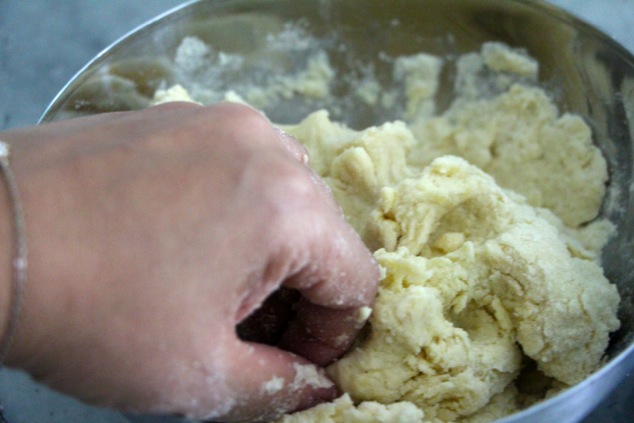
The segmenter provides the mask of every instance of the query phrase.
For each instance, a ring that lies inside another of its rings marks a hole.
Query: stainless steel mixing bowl
[[[329,56],[331,64],[340,74],[359,74],[370,62],[380,84],[391,85],[390,70],[381,59],[381,53],[395,56],[427,52],[450,59],[461,53],[477,50],[483,42],[495,40],[526,49],[540,64],[540,79],[556,98],[560,108],[583,116],[592,127],[595,140],[609,162],[610,180],[602,214],[617,224],[617,234],[604,249],[603,262],[608,278],[618,285],[622,298],[620,311],[621,329],[613,335],[607,354],[607,363],[587,380],[557,396],[501,421],[508,422],[569,422],[581,420],[634,366],[634,279],[632,248],[634,233],[634,159],[633,155],[634,123],[634,58],[610,38],[561,10],[539,1],[523,0],[228,0],[204,0],[191,2],[151,22],[120,40],[92,61],[63,89],[44,114],[42,122],[107,111],[139,109],[148,106],[151,97],[159,85],[179,82],[171,64],[178,46],[185,36],[196,36],[218,51],[240,54],[245,60],[240,71],[222,74],[213,82],[217,89],[228,89],[247,80],[269,74],[291,72],[302,59],[294,49],[270,51],[266,44],[266,35],[282,32],[288,22],[298,23],[316,39]],[[294,122],[316,107],[336,105],[334,117],[358,128],[398,117],[395,110],[365,106],[350,100],[352,87],[347,79],[335,81],[332,97],[325,100],[294,98],[271,105],[266,111],[274,121]]]

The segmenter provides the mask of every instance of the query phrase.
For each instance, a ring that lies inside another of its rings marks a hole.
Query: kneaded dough
[[[296,125],[282,128],[307,146],[312,168],[327,182],[350,224],[357,230],[380,264],[383,275],[369,323],[353,349],[326,370],[345,394],[336,401],[282,418],[281,422],[485,422],[507,415],[583,380],[600,366],[610,333],[618,328],[619,293],[603,274],[598,257],[611,232],[611,223],[595,219],[605,192],[608,168],[599,150],[593,145],[590,127],[578,116],[560,113],[547,94],[537,86],[538,64],[524,53],[496,43],[486,43],[480,52],[464,55],[457,61],[456,99],[446,111],[437,114],[433,103],[443,62],[425,53],[395,60],[395,74],[405,82],[407,100],[404,119],[357,131],[329,119],[328,111],[317,111]],[[172,90],[175,97],[186,95],[178,88]],[[171,98],[163,92],[160,101]]]
[[[422,421],[423,417],[423,411],[410,402],[399,402],[386,405],[372,401],[363,402],[359,406],[355,406],[349,395],[345,394],[332,402],[319,405],[306,412],[285,416],[278,421],[281,423],[328,422],[366,423],[368,422],[385,423]]]
[[[296,128],[286,128],[301,140],[305,125],[310,134],[339,134],[348,141],[338,148],[324,177],[350,220],[367,244],[376,248],[375,257],[385,272],[370,320],[369,334],[357,347],[328,369],[330,376],[355,402],[374,401],[390,404],[407,400],[423,410],[426,419],[402,421],[455,421],[479,411],[516,380],[527,357],[535,361],[543,374],[568,385],[580,382],[598,367],[610,333],[619,326],[616,314],[620,296],[603,275],[593,253],[579,254],[586,248],[572,236],[561,234],[562,222],[550,211],[530,206],[522,196],[498,186],[493,177],[458,156],[442,156],[421,169],[406,164],[406,150],[416,141],[404,124],[391,123],[352,135],[337,124],[331,125],[324,114],[310,117]],[[325,127],[316,131],[316,122]]]
[[[364,239],[385,272],[365,336],[347,355],[327,369],[330,375],[359,408],[368,401],[384,404],[413,404],[424,414],[392,421],[415,422],[485,421],[520,410],[523,400],[514,383],[528,360],[535,361],[539,374],[548,382],[544,395],[558,383],[568,387],[583,380],[599,366],[611,331],[618,329],[617,311],[620,295],[604,276],[597,257],[610,232],[610,223],[598,221],[582,226],[596,217],[604,194],[607,177],[606,162],[592,142],[591,131],[579,116],[561,115],[547,94],[536,86],[537,64],[525,55],[498,44],[486,44],[480,53],[460,58],[456,100],[444,114],[429,115],[429,103],[421,100],[420,89],[413,92],[417,97],[408,104],[409,123],[392,122],[357,132],[330,120],[326,111],[315,112],[298,125],[284,129],[304,143],[309,151],[313,168],[327,181],[347,218]],[[414,74],[438,76],[438,63],[425,55],[406,62]],[[313,416],[311,410],[296,414],[295,421],[346,422],[340,403],[335,414]],[[493,91],[483,92],[478,77],[485,71],[498,74]],[[412,112],[412,104],[421,104],[421,113]],[[416,62],[430,70],[416,69]],[[371,416],[366,421],[384,421]],[[435,88],[433,83],[416,85]]]

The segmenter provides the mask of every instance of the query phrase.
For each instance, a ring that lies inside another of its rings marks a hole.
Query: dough
[[[522,52],[490,42],[478,53],[466,54],[457,61],[456,98],[447,110],[438,114],[434,102],[443,61],[423,54],[395,60],[395,75],[403,80],[407,98],[404,120],[356,131],[329,119],[328,111],[315,111],[298,124],[282,128],[308,147],[311,167],[327,182],[349,221],[374,253],[384,273],[367,327],[353,349],[327,370],[345,395],[333,402],[282,418],[280,422],[468,422],[489,421],[514,412],[583,380],[600,366],[610,333],[618,328],[617,310],[620,299],[616,289],[604,276],[599,261],[600,251],[613,229],[609,222],[596,220],[608,177],[605,160],[592,142],[590,127],[578,116],[560,113],[547,94],[537,86],[538,64]],[[178,88],[172,90],[176,97],[186,95]],[[171,97],[161,93],[161,102]]]
[[[543,394],[557,382],[568,386],[582,381],[599,366],[611,332],[620,326],[616,316],[619,300],[617,289],[606,280],[596,259],[611,227],[605,222],[595,222],[589,225],[601,241],[593,245],[579,227],[597,216],[607,180],[606,162],[592,142],[591,131],[580,117],[560,114],[545,92],[536,87],[537,64],[519,52],[497,44],[486,44],[479,54],[465,55],[458,63],[457,99],[443,115],[429,114],[429,101],[437,84],[420,80],[425,74],[437,79],[439,62],[426,56],[408,58],[403,67],[418,78],[406,109],[411,122],[393,122],[357,132],[329,120],[327,112],[316,112],[297,126],[284,129],[306,144],[313,168],[327,181],[347,218],[372,250],[385,272],[366,334],[354,349],[328,369],[329,374],[360,408],[367,400],[384,404],[415,404],[425,416],[408,415],[397,421],[442,422],[497,417],[519,410],[522,400],[514,383],[528,359],[535,362],[541,377],[550,382]],[[298,414],[295,421],[346,422],[343,411],[314,418],[311,410]],[[500,75],[487,85],[477,79],[484,72]],[[365,421],[383,421],[373,416]]]
[[[331,403],[322,404],[312,408],[307,412],[288,415],[279,420],[280,423],[303,423],[307,421],[322,422],[331,422],[333,421],[351,423],[361,423],[374,422],[379,423],[412,422],[422,421],[423,417],[423,412],[412,403],[405,402],[401,402],[385,405],[376,402],[368,401],[364,402],[356,408],[349,395],[345,394]]]

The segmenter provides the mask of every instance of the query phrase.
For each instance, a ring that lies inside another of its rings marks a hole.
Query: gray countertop
[[[152,17],[182,3],[178,0],[154,0],[141,2],[137,0],[0,0],[0,131],[35,124],[47,105],[55,95],[78,70],[100,51],[125,33]],[[6,417],[10,423],[130,422],[128,418],[112,412],[85,406],[72,399],[55,393],[31,381],[25,374],[5,370],[0,376],[0,401],[4,406]],[[551,2],[571,11],[601,29],[631,51],[634,51],[634,0],[552,0]],[[624,381],[584,422],[634,422],[634,375],[627,375]]]

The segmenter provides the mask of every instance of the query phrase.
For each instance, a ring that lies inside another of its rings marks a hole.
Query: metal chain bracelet
[[[27,264],[27,253],[25,227],[23,211],[18,189],[14,176],[10,168],[10,145],[0,140],[0,171],[6,190],[9,199],[12,222],[12,259],[11,264],[12,272],[9,316],[4,335],[0,343],[0,367],[4,363],[12,343],[17,327],[23,304]]]

